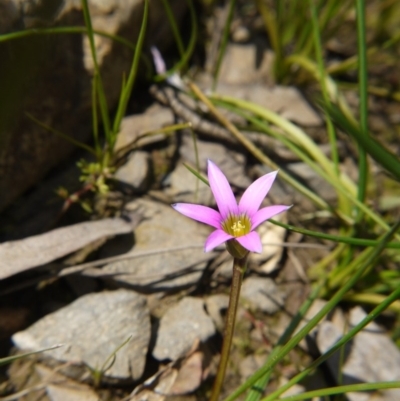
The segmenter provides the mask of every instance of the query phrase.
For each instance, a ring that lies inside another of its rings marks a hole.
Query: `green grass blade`
[[[58,348],[64,345],[55,345],[55,346],[36,351],[26,353],[18,355],[1,358],[0,359],[0,366],[1,366],[12,363],[13,362],[20,359],[33,355],[41,353]]]
[[[154,82],[162,82],[168,77],[179,71],[186,66],[188,62],[194,51],[196,45],[198,32],[198,27],[196,13],[192,0],[186,0],[189,8],[191,19],[191,34],[188,46],[183,56],[179,62],[175,64],[176,65],[164,74],[154,76]]]
[[[184,166],[194,175],[200,180],[208,186],[210,185],[207,179],[201,173],[197,171],[189,165],[187,163],[183,163]]]
[[[138,69],[141,56],[142,49],[144,42],[147,25],[148,17],[148,0],[144,0],[144,7],[142,23],[140,30],[136,47],[133,58],[133,60],[127,81],[123,86],[120,97],[119,102],[114,120],[112,134],[109,144],[109,152],[112,153],[114,149],[114,147],[117,137],[122,119],[125,115],[126,109],[132,90],[136,77]]]
[[[217,85],[220,69],[225,52],[229,37],[231,24],[232,23],[234,8],[235,8],[236,0],[230,0],[229,9],[227,19],[225,23],[224,32],[223,30],[222,40],[220,44],[218,58],[217,57],[216,67],[214,71],[213,78],[212,90],[215,90]]]
[[[358,246],[363,247],[374,247],[379,244],[379,240],[375,240],[358,238],[342,236],[327,234],[298,227],[280,222],[273,219],[267,221],[291,231],[299,233],[316,238],[328,240],[338,243],[342,243],[350,245]],[[400,242],[387,242],[387,248],[396,249],[400,249]]]
[[[321,78],[320,83],[325,104],[329,104],[329,98],[328,91],[326,85],[326,72],[324,66],[323,56],[322,54],[321,37],[315,4],[314,5],[314,0],[309,0],[309,5],[311,13],[311,17],[315,51],[319,73]],[[332,161],[334,165],[336,174],[339,175],[339,158],[337,148],[336,134],[334,128],[332,121],[330,118],[328,113],[325,113],[327,126],[328,135],[331,148]]]
[[[340,109],[335,105],[332,104],[328,110],[333,120],[343,131],[352,136],[363,149],[378,163],[394,176],[398,180],[400,181],[400,162],[399,158],[388,150],[377,141],[370,136],[364,135],[361,131],[359,127],[348,121]]]
[[[172,11],[168,0],[162,0],[163,5],[166,12],[166,15],[172,30],[173,35],[178,48],[179,53],[182,58],[184,54],[184,47],[181,36]]]
[[[340,394],[344,394],[350,392],[372,391],[381,390],[387,389],[400,388],[400,381],[395,381],[391,382],[384,382],[366,383],[347,385],[340,386],[310,391],[299,394],[281,398],[278,400],[285,401],[291,401],[308,400],[313,399],[317,397],[326,397],[332,395]]]
[[[360,120],[360,131],[363,136],[368,136],[368,124],[367,120],[368,114],[368,83],[367,62],[366,39],[366,34],[365,21],[366,17],[365,12],[365,0],[356,0],[357,27],[358,65],[359,91],[359,96],[360,102],[359,106]],[[358,191],[357,195],[360,202],[364,202],[366,194],[368,175],[367,153],[364,147],[359,145],[359,174]],[[357,214],[358,221],[362,220],[362,214],[359,208]]]
[[[37,119],[32,115],[29,113],[25,113],[27,117],[37,124],[38,125],[43,128],[62,138],[76,146],[87,151],[95,156],[97,156],[97,154],[95,150],[88,145],[75,139],[74,138],[55,129],[43,123]]]
[[[110,134],[110,122],[108,113],[109,111],[100,72],[100,70],[97,59],[97,54],[95,45],[94,40],[94,33],[91,21],[90,13],[88,5],[88,0],[82,0],[82,7],[84,16],[85,24],[87,28],[87,35],[89,40],[92,57],[94,65],[94,75],[96,78],[94,81],[97,86],[97,91],[99,99],[99,105],[105,132],[108,138]]]

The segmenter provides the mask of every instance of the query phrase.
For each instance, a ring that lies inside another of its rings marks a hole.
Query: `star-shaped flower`
[[[219,212],[207,206],[184,203],[179,203],[172,205],[175,210],[188,217],[216,228],[208,237],[205,244],[205,253],[227,241],[227,247],[236,258],[238,249],[242,256],[244,254],[240,251],[261,253],[262,247],[260,236],[254,231],[261,223],[290,208],[292,206],[279,205],[269,206],[259,209],[262,202],[272,186],[278,172],[272,172],[259,178],[248,187],[237,204],[234,195],[226,177],[216,165],[208,160],[208,178],[211,189],[218,207]]]

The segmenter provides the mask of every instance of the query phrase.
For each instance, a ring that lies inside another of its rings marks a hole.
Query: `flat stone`
[[[135,151],[128,160],[126,164],[119,168],[115,175],[116,178],[126,184],[130,185],[134,190],[139,191],[143,191],[146,187],[149,181],[150,168],[149,157],[149,153],[142,151]]]
[[[200,278],[208,261],[216,255],[212,252],[204,253],[204,242],[211,231],[209,227],[194,221],[178,213],[171,207],[149,200],[139,199],[127,205],[129,210],[142,210],[144,214],[144,219],[135,230],[135,244],[132,250],[125,254],[126,259],[105,265],[100,273],[119,283],[123,283],[138,291],[153,292],[174,290],[196,284]]]
[[[200,170],[207,177],[207,161],[211,159],[223,172],[232,186],[244,189],[250,185],[251,181],[245,173],[246,159],[244,155],[233,150],[228,149],[224,146],[217,143],[204,141],[197,139],[196,142],[197,151],[191,136],[185,135],[182,139],[182,143],[180,149],[181,160],[177,167],[170,175],[170,188],[167,189],[167,193],[177,201],[182,202],[198,203],[211,205],[215,202],[210,189],[207,185],[202,182],[183,165],[184,161],[196,169],[196,151],[198,156]]]
[[[241,297],[250,303],[250,308],[260,310],[269,314],[275,313],[283,307],[285,298],[283,293],[276,285],[272,279],[263,277],[249,277],[244,280],[241,291]]]
[[[308,187],[328,202],[336,201],[337,197],[335,189],[324,179],[311,167],[305,163],[300,162],[298,163],[291,163],[286,165],[286,168],[294,175],[298,177],[305,182]]]
[[[35,364],[35,370],[41,378],[41,382],[46,384],[46,391],[47,395],[51,401],[98,401],[99,399],[98,395],[93,390],[90,386],[74,381],[68,379],[67,377],[60,374],[52,369],[40,364]]]
[[[161,318],[155,346],[153,351],[153,355],[156,359],[161,360],[169,359],[174,360],[183,356],[190,350],[196,340],[205,341],[215,334],[215,328],[211,318],[206,313],[204,309],[204,304],[202,300],[194,297],[185,297],[176,305],[170,308]]]
[[[164,126],[171,125],[174,123],[174,116],[171,110],[158,104],[154,104],[147,109],[142,113],[124,117],[121,123],[121,127],[116,140],[115,150],[118,151],[134,143],[136,146],[140,147],[157,142],[166,138],[166,135],[161,133],[156,135],[145,135],[145,134],[159,129]]]
[[[121,290],[90,294],[82,297],[65,307],[44,317],[25,330],[13,335],[12,340],[17,347],[24,350],[37,350],[50,347],[60,343],[64,346],[47,352],[43,356],[52,358],[61,362],[70,362],[74,364],[86,364],[93,368],[99,369],[115,350],[131,337],[130,341],[117,352],[115,362],[105,374],[105,376],[113,379],[136,380],[142,376],[150,337],[150,320],[145,298],[133,291]]]
[[[335,378],[341,370],[341,384],[370,383],[381,381],[400,381],[400,351],[384,331],[376,323],[371,322],[348,343],[345,348],[344,362],[342,362],[341,350],[339,350],[328,359],[327,364]],[[335,344],[343,335],[343,327],[337,327],[332,322],[326,321],[320,326],[316,339],[318,347],[321,353],[325,352]],[[347,393],[346,395],[350,401],[391,401],[400,399],[400,388],[370,393],[366,392],[352,393]],[[352,327],[359,323],[367,314],[359,307],[355,307],[350,311],[349,318],[349,325]]]
[[[238,85],[239,84],[247,85],[256,82],[261,83],[266,77],[271,76],[273,65],[273,57],[272,52],[266,51],[260,52],[254,44],[229,44],[226,49],[219,76],[219,82]]]
[[[297,88],[293,87],[275,85],[271,87],[258,83],[238,84],[230,84],[220,83],[217,88],[217,92],[221,94],[235,97],[255,103],[278,114],[282,117],[304,126],[320,126],[322,122],[321,118],[308,103]]]
[[[205,301],[207,312],[212,319],[214,323],[218,330],[223,331],[224,327],[224,320],[225,312],[227,311],[229,303],[229,296],[225,294],[213,294],[215,295],[208,296]]]
[[[266,221],[257,228],[257,232],[259,233],[263,246],[262,253],[258,254],[252,253],[250,255],[250,260],[257,263],[258,267],[256,267],[256,271],[269,274],[278,269],[280,265],[279,263],[282,257],[283,251],[283,244],[286,233],[286,229]],[[280,222],[287,223],[287,211],[274,217],[274,219]]]

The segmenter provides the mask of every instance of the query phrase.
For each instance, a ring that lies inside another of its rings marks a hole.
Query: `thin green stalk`
[[[160,82],[164,80],[168,77],[172,75],[176,72],[181,70],[185,66],[187,65],[188,61],[192,55],[196,45],[197,41],[197,37],[198,29],[196,11],[193,4],[192,0],[186,0],[190,12],[191,20],[191,34],[189,42],[187,49],[179,62],[175,64],[175,66],[169,70],[164,74],[158,75],[154,77],[154,82]]]
[[[110,147],[109,152],[113,152],[114,147],[115,143],[122,119],[125,113],[129,98],[131,94],[132,90],[136,77],[139,65],[140,58],[144,42],[148,18],[148,0],[144,0],[144,8],[142,22],[132,63],[127,81],[123,88],[120,96],[117,111],[114,120],[112,135],[110,139],[109,146]]]
[[[359,107],[360,117],[360,126],[361,132],[364,136],[368,136],[368,125],[367,121],[368,113],[368,91],[367,52],[366,48],[365,7],[365,0],[356,0],[357,26],[357,35],[358,57],[359,95],[360,103]],[[359,177],[357,198],[360,202],[364,202],[367,188],[368,172],[367,155],[365,149],[361,146],[359,146]],[[362,211],[358,208],[357,215],[357,220],[361,222],[362,216]]]
[[[337,394],[344,394],[350,392],[372,391],[381,390],[387,389],[400,388],[400,381],[393,381],[391,382],[384,382],[366,383],[347,385],[333,387],[310,391],[299,394],[293,395],[287,397],[279,398],[279,400],[284,401],[294,401],[307,400],[324,397]]]
[[[56,349],[63,346],[62,343],[61,345],[57,345],[47,348],[36,351],[26,353],[2,358],[0,358],[0,366],[5,366],[3,365],[9,364],[17,360],[28,357],[32,355],[33,355]]]
[[[193,143],[194,152],[195,158],[195,164],[197,171],[201,171],[200,170],[199,151],[198,150],[196,134],[192,128],[189,129],[192,137]],[[194,201],[196,204],[198,195],[199,189],[199,180],[195,180],[195,186],[196,184],[195,191]]]
[[[50,35],[57,34],[88,34],[88,27],[66,26],[68,27],[37,28],[24,30],[0,35],[0,43],[25,37],[32,36]],[[128,40],[120,36],[111,34],[104,31],[92,29],[92,32],[97,35],[105,37],[122,44],[128,47],[133,50],[135,50],[135,45]]]
[[[331,105],[329,111],[335,122],[342,130],[352,136],[366,151],[372,158],[393,175],[396,179],[400,181],[400,161],[397,155],[388,150],[377,141],[368,135],[363,135],[358,124],[347,119],[341,110],[335,105]]]
[[[209,401],[218,401],[219,396],[222,388],[228,362],[234,330],[240,294],[240,292],[243,276],[245,272],[247,263],[247,254],[243,259],[234,258],[233,267],[233,274],[228,309],[227,311],[225,327],[223,339],[223,343],[220,360],[216,377],[214,383],[211,396]]]
[[[99,120],[98,122],[97,105],[97,89],[98,85],[95,83],[96,77],[95,75],[92,79],[92,118],[93,136],[96,154],[97,161],[101,161],[102,150],[99,139],[98,126]]]
[[[317,262],[307,270],[307,275],[311,281],[319,278],[325,275],[328,270],[330,264],[339,259],[340,255],[344,252],[348,245],[341,243],[339,243],[329,254]],[[400,247],[400,242],[399,245]]]
[[[97,57],[96,49],[94,41],[94,33],[91,21],[90,13],[88,5],[88,0],[82,0],[82,8],[84,16],[85,24],[87,28],[87,35],[89,40],[92,57],[93,61],[94,69],[95,81],[98,85],[97,92],[99,97],[99,101],[100,109],[106,137],[109,137],[110,133],[110,122],[108,114],[109,110],[108,109],[107,102],[102,81],[100,73],[100,69],[98,64]]]
[[[282,37],[278,34],[279,26],[279,9],[277,10],[276,19],[272,14],[272,10],[261,0],[256,0],[256,4],[259,11],[264,21],[265,27],[268,34],[269,39],[271,46],[274,51],[274,76],[278,82],[279,82],[284,72],[282,66],[283,66],[282,59]],[[283,2],[278,2],[279,4]]]
[[[166,0],[162,0],[162,1],[166,14],[168,20],[176,43],[177,45],[180,56],[183,57],[184,53],[184,48],[181,36],[177,25],[175,19],[174,15],[171,9],[171,7],[168,1]]]
[[[364,304],[371,305],[375,306],[381,303],[387,296],[381,294],[365,293],[351,293],[344,296],[344,301],[346,301],[358,304]],[[395,300],[387,309],[396,313],[400,313],[400,300]]]
[[[323,60],[319,26],[314,0],[309,0],[309,5],[311,13],[311,19],[313,31],[314,43],[315,50],[319,73],[322,79],[320,81],[321,88],[325,104],[328,104],[329,100],[329,97],[326,85],[326,74]],[[331,148],[331,154],[336,174],[339,176],[339,158],[337,148],[336,134],[334,128],[332,121],[328,113],[325,113],[328,135]]]
[[[359,268],[352,277],[350,277],[319,312],[295,335],[287,342],[277,354],[274,360],[268,362],[251,377],[247,380],[233,392],[223,401],[232,401],[248,389],[272,369],[294,348],[298,345],[301,340],[307,336],[310,332],[322,319],[329,312],[340,302],[345,294],[356,284],[370,264],[374,263],[394,234],[400,228],[400,222],[397,222],[382,238],[378,246],[367,250],[369,257],[365,262],[361,264]],[[292,378],[290,386],[285,385],[271,395],[271,398],[268,397],[262,401],[271,401],[300,380],[293,382]],[[306,368],[307,373],[303,377],[310,373],[312,369]],[[396,298],[400,293],[400,287],[396,292]],[[312,364],[314,368],[319,365]],[[328,354],[324,354],[319,360]],[[395,298],[391,298],[391,303]],[[337,350],[336,345],[333,348]],[[385,304],[384,309],[388,306]]]
[[[215,70],[213,75],[213,79],[212,90],[215,90],[217,85],[220,69],[225,52],[230,33],[230,29],[233,17],[234,7],[235,9],[236,0],[230,0],[229,10],[228,13],[227,20],[225,23],[221,44],[220,44],[218,57]]]
[[[296,232],[316,238],[329,240],[333,241],[337,243],[341,243],[358,246],[369,247],[374,247],[378,245],[380,241],[376,240],[365,239],[350,237],[346,237],[328,234],[318,232],[302,228],[287,224],[271,219],[267,221],[291,231]],[[387,248],[396,249],[400,249],[400,242],[388,242],[386,245]]]
[[[77,140],[74,138],[43,123],[37,119],[32,115],[30,113],[26,112],[26,116],[33,121],[38,125],[43,128],[51,132],[56,135],[57,135],[76,146],[87,151],[95,156],[97,156],[96,152],[93,148],[86,144]]]

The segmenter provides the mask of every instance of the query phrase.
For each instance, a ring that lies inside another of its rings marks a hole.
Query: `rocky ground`
[[[232,267],[231,257],[222,247],[210,253],[203,253],[203,246],[210,229],[175,212],[169,204],[180,201],[214,205],[210,189],[185,168],[184,162],[205,171],[207,158],[213,160],[224,172],[238,197],[254,179],[271,170],[261,164],[220,126],[209,117],[201,104],[170,87],[162,85],[144,89],[142,111],[124,117],[116,148],[123,156],[106,196],[84,194],[94,207],[91,214],[86,213],[79,204],[73,204],[62,213],[64,200],[55,193],[61,185],[72,193],[81,189],[76,161],[87,156],[78,151],[1,214],[0,275],[0,356],[31,350],[60,346],[1,368],[0,394],[4,400],[157,400],[170,399],[205,400],[209,393],[220,349]],[[258,228],[264,245],[263,254],[251,256],[243,285],[230,365],[224,391],[225,396],[260,367],[310,291],[307,269],[330,252],[333,246],[330,242],[317,241],[267,223]],[[234,33],[222,66],[217,92],[249,100],[275,111],[300,126],[329,154],[323,121],[298,87],[274,85],[271,72],[271,51],[258,48],[256,41],[244,40],[240,25]],[[399,380],[400,352],[383,327],[373,322],[357,336],[344,358],[343,374],[352,382]],[[360,306],[344,305],[333,311],[287,360],[274,371],[271,388],[283,384],[316,356],[328,349],[348,326],[358,323],[366,313]],[[249,138],[286,171],[290,172],[329,203],[336,202],[336,193],[327,183],[274,139],[250,131]],[[293,208],[278,218],[294,224],[312,220],[308,227],[335,233],[335,227],[329,218],[317,216],[315,207],[283,181],[279,176],[264,204],[294,204]],[[340,356],[335,354],[323,368],[292,391],[298,392],[336,383]],[[357,177],[353,149],[342,139],[339,144],[341,167],[352,177]],[[400,399],[398,389],[376,394],[354,394],[347,397],[352,401],[375,400],[393,401]],[[378,100],[372,120],[376,127],[387,124],[387,118],[395,119],[398,108],[392,104],[386,115],[382,115],[383,101]],[[142,135],[172,124],[178,121],[190,121],[195,129],[181,131],[170,134]],[[193,79],[205,90],[209,89],[211,80],[206,68]],[[325,300],[317,300],[306,319],[312,317],[324,304]],[[390,312],[384,327],[389,327]]]

